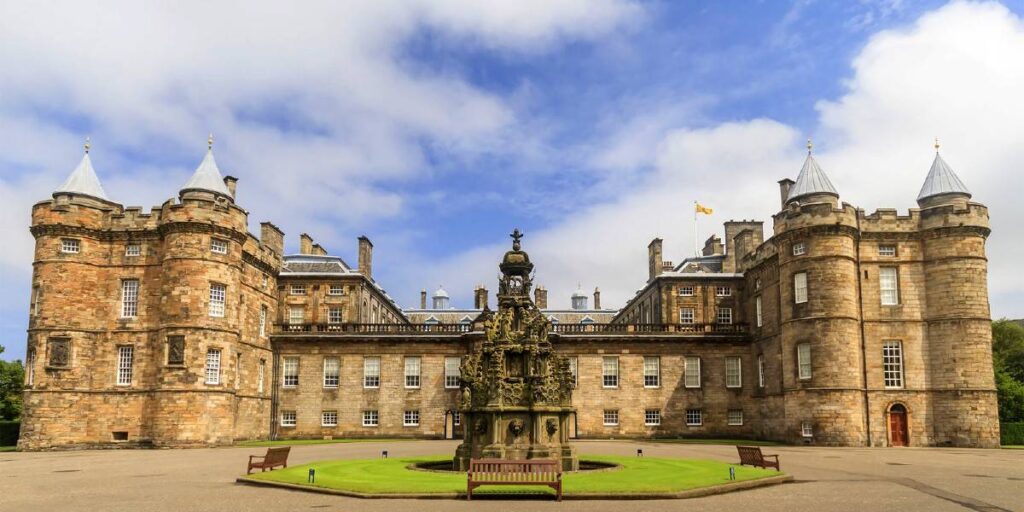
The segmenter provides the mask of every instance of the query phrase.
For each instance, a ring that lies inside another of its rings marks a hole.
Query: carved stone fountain
[[[521,233],[517,228],[512,234],[514,248],[507,252],[499,266],[502,274],[499,286],[497,311],[485,309],[473,324],[486,332],[486,338],[474,344],[474,349],[461,366],[462,399],[460,407],[465,440],[456,450],[454,469],[466,471],[471,458],[495,458],[515,460],[543,458],[561,460],[564,471],[577,470],[579,466],[576,450],[568,441],[569,422],[574,409],[571,404],[572,380],[569,360],[555,353],[548,337],[552,325],[530,299],[533,265],[520,245]]]

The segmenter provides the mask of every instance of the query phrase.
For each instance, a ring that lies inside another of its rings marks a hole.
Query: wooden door
[[[890,411],[889,417],[890,429],[890,446],[907,446],[909,440],[908,431],[907,416],[905,408],[897,404]]]

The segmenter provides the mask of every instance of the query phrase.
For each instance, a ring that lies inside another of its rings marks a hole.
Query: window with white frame
[[[657,426],[661,424],[661,409],[646,409],[644,413],[644,422],[645,426]]]
[[[899,301],[898,282],[898,272],[896,267],[881,267],[879,270],[879,277],[881,301],[881,305],[898,305]]]
[[[813,437],[813,426],[812,422],[806,421],[801,422],[801,435],[804,437]]]
[[[741,358],[739,357],[731,356],[726,358],[725,362],[726,364],[725,379],[727,388],[738,388],[742,387],[741,362]]]
[[[141,246],[138,244],[126,244],[125,257],[137,257],[141,255]]]
[[[453,412],[452,410],[453,422],[453,426],[457,427],[461,425],[461,416],[460,411],[456,410],[454,410]]]
[[[215,284],[211,284],[210,293],[209,316],[214,317],[224,317],[225,313],[226,293],[226,286],[222,284]]]
[[[807,283],[807,272],[801,272],[793,274],[794,284],[794,303],[799,304],[808,302]]]
[[[213,238],[211,240],[211,252],[218,254],[227,254],[228,250],[228,243],[225,239]]]
[[[680,308],[680,324],[693,324],[695,317],[695,312],[694,308]]]
[[[264,274],[262,277],[261,287],[265,289],[267,288],[269,283],[269,279],[267,275]]]
[[[720,297],[731,296],[732,292],[731,287],[725,286],[716,286],[716,296]]]
[[[763,388],[765,387],[765,362],[763,354],[759,354],[757,359],[758,371],[758,387]]]
[[[572,377],[572,385],[575,389],[578,385],[578,356],[569,357],[570,370]]]
[[[890,389],[897,389],[903,387],[903,373],[902,346],[901,341],[891,340],[883,342],[882,350],[884,387]]]
[[[703,422],[702,419],[702,409],[696,408],[692,409],[686,409],[686,426],[701,426]]]
[[[897,249],[895,245],[879,245],[878,252],[879,256],[883,256],[890,257],[896,255]]]
[[[136,318],[138,311],[139,283],[138,279],[124,279],[122,281],[121,318]]]
[[[364,357],[364,377],[363,388],[380,388],[380,365],[381,361],[379,357]]]
[[[810,343],[802,343],[797,345],[798,378],[804,380],[812,378],[811,349]]]
[[[733,321],[732,308],[718,308],[716,316],[716,323],[721,324],[732,324]]]
[[[302,283],[294,283],[290,285],[289,294],[292,295],[305,295],[307,289],[306,284]]]
[[[364,410],[362,416],[362,425],[365,427],[375,427],[379,425],[379,415],[377,410]]]
[[[343,309],[340,307],[330,307],[328,310],[328,323],[333,324],[338,324],[342,323],[343,319]]]
[[[685,286],[680,286],[679,291],[680,296],[694,296],[694,286],[690,285],[683,285]]]
[[[688,388],[699,388],[701,384],[700,367],[700,357],[689,356],[685,358],[684,369],[684,386]]]
[[[444,387],[448,389],[456,389],[460,387],[461,369],[461,358],[457,357],[446,357],[444,363]]]
[[[74,254],[80,252],[80,240],[68,238],[61,239],[61,252]]]
[[[806,243],[802,242],[797,242],[792,245],[792,252],[793,256],[798,256],[806,254],[807,249],[806,247]]]
[[[127,345],[125,346],[119,346],[118,349],[117,385],[120,386],[129,386],[132,384],[133,370],[133,346]]]
[[[259,313],[259,334],[261,337],[266,335],[266,324],[268,312],[267,306],[261,305]]]
[[[322,411],[322,420],[321,425],[324,427],[336,427],[338,423],[338,416],[337,411]]]
[[[613,357],[603,357],[602,372],[602,384],[604,388],[614,388],[618,387],[619,377],[619,362],[618,357],[611,356]]]
[[[743,411],[740,409],[731,409],[727,411],[727,424],[730,426],[743,426]]]
[[[205,383],[208,385],[220,385],[221,351],[218,349],[208,349],[206,356],[205,375]]]
[[[282,411],[281,416],[281,427],[295,427],[297,424],[297,415],[296,411]]]
[[[644,356],[643,362],[644,364],[643,370],[644,384],[644,388],[656,388],[660,386],[660,357],[656,356]]]
[[[603,411],[603,425],[608,426],[617,426],[619,423],[619,411],[612,409],[607,409]]]
[[[756,327],[763,327],[762,302],[762,297],[758,295],[755,299]]]
[[[289,324],[300,324],[304,323],[305,319],[305,308],[302,306],[290,306],[289,311],[288,320]]]
[[[404,363],[405,388],[419,388],[421,380],[421,357],[405,357]]]
[[[283,360],[282,377],[283,375],[282,385],[289,388],[298,386],[299,380],[299,357],[284,357]]]
[[[344,291],[343,285],[339,284],[330,284],[328,288],[328,295],[336,296],[339,295],[343,295]]]
[[[335,388],[339,386],[340,378],[340,360],[336,357],[325,357],[323,362],[324,368],[323,387],[328,388]]]
[[[264,391],[265,369],[266,362],[264,359],[260,359],[258,364],[257,385],[257,393],[261,395]]]
[[[405,410],[403,416],[403,426],[419,426],[420,417],[419,410]]]

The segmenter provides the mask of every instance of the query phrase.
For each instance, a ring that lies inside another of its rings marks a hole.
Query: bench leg
[[[472,499],[473,491],[473,487],[471,484],[467,486],[467,501],[471,501]]]

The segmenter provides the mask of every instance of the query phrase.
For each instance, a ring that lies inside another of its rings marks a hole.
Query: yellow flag
[[[702,213],[707,215],[711,215],[713,213],[713,209],[708,207],[706,207],[698,203],[695,203],[695,213]]]

